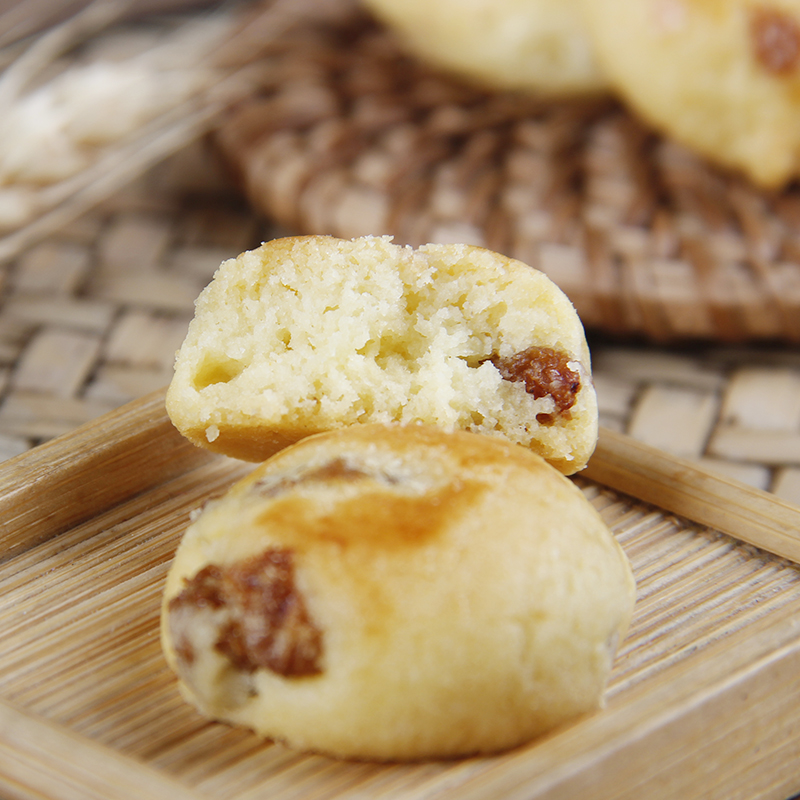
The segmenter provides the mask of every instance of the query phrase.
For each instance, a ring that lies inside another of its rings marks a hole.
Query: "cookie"
[[[438,758],[499,751],[519,744],[600,707],[616,647],[626,631],[634,603],[634,581],[627,559],[597,512],[575,484],[530,451],[490,437],[420,425],[360,425],[307,438],[270,459],[223,496],[209,502],[185,531],[167,578],[162,609],[162,646],[186,699],[211,719],[245,727],[296,748],[344,758],[395,760]]]
[[[719,165],[739,171],[764,188],[779,187],[798,174],[800,159],[800,2],[796,0],[731,0],[722,3],[703,0],[611,0],[601,3],[585,0],[586,20],[602,67],[612,85],[632,108],[659,131]]]
[[[490,89],[515,90],[558,96],[597,93],[606,89],[606,82],[597,62],[582,16],[581,0],[434,0],[365,0],[364,5],[381,21],[396,32],[406,49],[425,62],[453,73]]]
[[[584,330],[570,301],[548,277],[522,263],[481,248],[464,245],[427,245],[415,250],[379,237],[343,240],[322,236],[280,238],[223,263],[197,301],[195,315],[176,360],[175,372],[167,394],[167,412],[178,430],[196,444],[239,459],[260,461],[304,436],[360,422],[419,422],[499,436],[531,448],[567,474],[585,466],[597,439],[597,406]]]

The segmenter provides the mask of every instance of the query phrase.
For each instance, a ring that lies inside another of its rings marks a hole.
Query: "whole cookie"
[[[600,92],[608,87],[599,66],[583,20],[580,0],[426,0],[365,0],[364,5],[398,34],[407,49],[426,62],[492,89],[512,89],[551,95],[570,95]]]
[[[720,165],[739,170],[763,187],[777,187],[797,175],[800,162],[800,0],[608,0],[602,3],[584,0],[587,21],[600,61],[610,81],[634,110],[664,133]]]
[[[518,744],[600,706],[617,644],[626,631],[634,601],[634,583],[627,559],[594,508],[571,481],[527,450],[489,437],[416,425],[364,425],[311,437],[271,458],[221,498],[209,502],[186,531],[168,575],[162,606],[163,649],[186,698],[210,718],[243,726],[297,748],[348,758],[391,760],[443,757],[498,751]]]
[[[240,459],[260,461],[303,436],[359,422],[420,422],[500,436],[532,448],[565,474],[583,468],[597,442],[597,407],[584,331],[574,308],[560,289],[541,272],[485,249],[463,245],[426,245],[415,251],[378,236],[346,241],[320,235],[274,240],[224,263],[198,299],[195,315],[176,360],[175,373],[167,394],[167,410],[175,426],[194,443]]]

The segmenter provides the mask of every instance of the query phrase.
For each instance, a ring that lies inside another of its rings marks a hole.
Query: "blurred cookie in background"
[[[593,46],[585,28],[579,0],[423,0],[364,0],[364,4],[380,20],[396,31],[410,51],[431,64],[492,89],[530,90],[550,95],[571,95],[602,92],[607,85],[593,52]]]
[[[800,2],[791,0],[709,2],[701,0],[610,0],[603,3],[585,2],[586,20],[599,60],[613,87],[632,109],[660,131],[717,164],[740,171],[762,188],[780,187],[797,174],[800,157]]]

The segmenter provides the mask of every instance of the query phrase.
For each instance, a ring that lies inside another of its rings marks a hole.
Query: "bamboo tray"
[[[3,558],[0,562],[0,796],[7,798],[123,799],[242,798],[524,798],[785,798],[800,788],[800,569],[800,510],[761,492],[714,476],[605,429],[593,460],[577,482],[606,519],[632,561],[638,582],[638,602],[632,627],[619,654],[602,711],[515,751],[497,757],[402,765],[339,762],[259,741],[247,732],[204,721],[181,700],[158,647],[158,612],[164,575],[190,510],[248,469],[247,465],[201,452],[182,440],[167,421],[161,390],[3,464],[0,471]]]

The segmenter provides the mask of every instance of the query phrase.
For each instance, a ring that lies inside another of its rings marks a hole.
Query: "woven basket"
[[[225,118],[214,139],[256,208],[292,231],[347,236],[391,233],[399,243],[462,241],[484,245],[542,269],[567,292],[590,330],[657,341],[800,341],[800,192],[795,185],[775,194],[758,190],[739,176],[722,172],[668,140],[654,134],[613,101],[547,102],[530,97],[481,91],[435,72],[406,55],[395,40],[350,2],[326,3],[326,17],[287,32],[265,49],[260,89]]]

